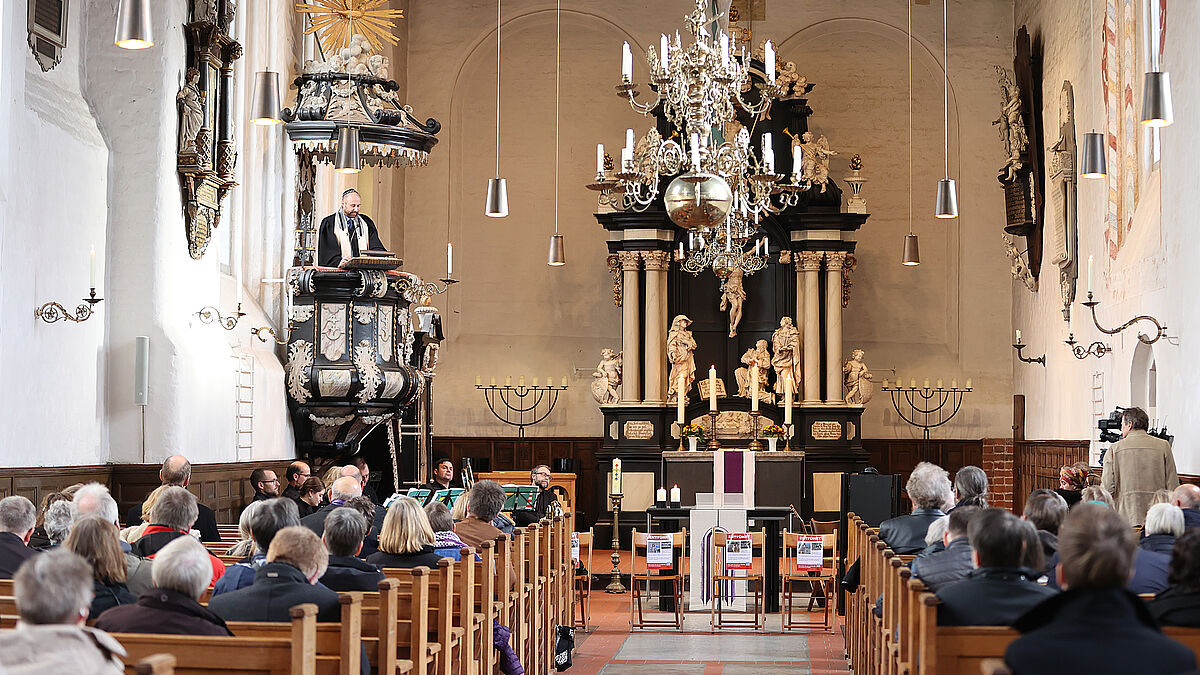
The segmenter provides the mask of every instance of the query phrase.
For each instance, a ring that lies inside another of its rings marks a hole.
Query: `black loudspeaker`
[[[842,501],[845,512],[852,512],[858,515],[872,527],[877,527],[885,520],[899,515],[900,497],[900,475],[860,474],[843,474]]]

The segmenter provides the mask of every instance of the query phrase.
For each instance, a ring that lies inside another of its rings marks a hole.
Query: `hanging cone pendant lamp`
[[[905,236],[904,242],[902,264],[906,266],[915,266],[920,265],[919,244],[917,234],[910,233]]]
[[[505,217],[509,214],[506,180],[500,177],[499,167],[500,157],[500,93],[501,37],[501,2],[497,0],[497,57],[496,110],[496,173],[494,178],[489,179],[485,207],[485,215],[494,218]]]

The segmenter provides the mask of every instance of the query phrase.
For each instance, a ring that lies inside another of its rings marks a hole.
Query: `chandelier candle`
[[[762,154],[765,173],[770,174],[774,174],[774,154],[772,142],[772,135],[769,131],[762,135]]]
[[[772,42],[768,40],[765,44],[765,65],[766,77],[769,83],[774,85],[776,78],[776,57],[774,48]]]
[[[723,32],[720,35],[719,43],[720,59],[722,69],[728,69],[730,57],[729,42],[729,35]]]
[[[665,34],[660,34],[660,67],[665,72],[668,68],[668,58],[669,50],[668,39]]]
[[[622,52],[622,82],[628,83],[632,81],[632,55],[629,43],[627,41],[623,43]]]

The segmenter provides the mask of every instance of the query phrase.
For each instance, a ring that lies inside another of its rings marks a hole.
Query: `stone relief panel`
[[[347,352],[347,305],[341,304],[320,303],[320,353],[331,361],[336,361],[342,358]]]

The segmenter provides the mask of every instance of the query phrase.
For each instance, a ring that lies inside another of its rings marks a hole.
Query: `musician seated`
[[[359,213],[361,198],[355,189],[351,188],[343,192],[340,211],[323,218],[318,230],[317,264],[323,267],[339,267],[351,258],[358,257],[364,250],[381,251],[386,250],[379,238],[376,226],[368,216]]]

